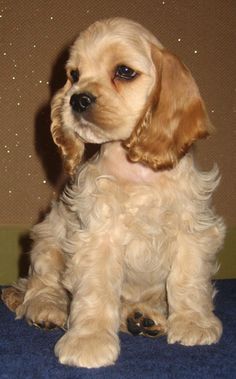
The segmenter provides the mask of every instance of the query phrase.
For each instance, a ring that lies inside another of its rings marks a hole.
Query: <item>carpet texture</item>
[[[67,379],[76,379],[80,378],[87,379],[100,379],[104,378],[115,379],[147,378],[174,379],[193,379],[197,378],[205,379],[222,378],[232,379],[236,378],[236,280],[223,280],[216,282],[216,286],[219,291],[215,299],[216,307],[216,313],[222,320],[224,327],[224,332],[221,340],[218,344],[209,346],[186,347],[178,345],[167,345],[165,336],[155,340],[139,337],[134,337],[120,333],[121,345],[121,354],[115,365],[110,367],[90,370],[64,366],[59,364],[53,352],[53,348],[56,342],[64,332],[57,330],[48,332],[33,327],[29,327],[24,320],[14,320],[14,315],[0,302],[1,335],[0,340],[0,379],[50,379],[54,378]]]

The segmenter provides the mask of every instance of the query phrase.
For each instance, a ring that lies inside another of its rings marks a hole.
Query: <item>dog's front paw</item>
[[[33,325],[37,327],[48,329],[52,329],[56,327],[61,327],[59,328],[65,329],[66,324],[68,315],[67,312],[67,306],[66,302],[62,303],[59,305],[52,301],[44,299],[44,297],[36,296],[34,299],[32,298],[21,305],[16,309],[17,318],[21,318],[24,317],[30,325]]]
[[[59,359],[60,363],[68,365],[89,368],[96,368],[104,366],[112,365],[116,360],[119,354],[120,349],[119,344],[118,336],[113,336],[105,332],[101,332],[95,335],[95,334],[84,336],[79,336],[76,330],[71,329],[58,341],[55,347],[55,354]]]
[[[199,315],[195,315],[187,316],[176,314],[172,314],[168,321],[168,343],[172,344],[178,342],[183,345],[189,346],[198,345],[209,345],[218,342],[222,334],[222,325],[219,319],[213,314],[209,315],[209,317],[203,317]]]

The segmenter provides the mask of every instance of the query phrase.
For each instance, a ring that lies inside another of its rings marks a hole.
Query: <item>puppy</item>
[[[72,47],[66,69],[68,78],[66,84],[55,96],[52,102],[52,135],[63,156],[66,170],[71,178],[59,201],[53,203],[51,211],[43,222],[33,227],[32,236],[34,242],[28,279],[19,279],[17,286],[6,289],[2,296],[9,308],[15,311],[18,319],[24,317],[29,323],[47,328],[67,326],[67,331],[55,346],[55,354],[63,364],[90,368],[112,365],[120,353],[118,330],[153,337],[166,333],[168,343],[180,343],[187,346],[217,343],[222,333],[221,321],[213,314],[214,289],[211,284],[211,277],[217,270],[216,255],[223,242],[225,231],[224,223],[211,208],[211,196],[219,181],[217,166],[209,172],[201,172],[195,166],[191,149],[194,142],[209,135],[213,130],[197,86],[189,70],[178,58],[166,50],[152,34],[140,25],[130,20],[116,18],[96,22],[81,34]],[[100,151],[90,160],[82,163],[85,143],[101,144]]]

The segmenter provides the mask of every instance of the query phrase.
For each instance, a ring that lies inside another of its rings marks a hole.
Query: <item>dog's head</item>
[[[116,18],[97,22],[84,31],[75,42],[71,49],[70,58],[66,66],[68,79],[64,87],[57,93],[52,102],[52,135],[56,144],[60,147],[66,163],[66,169],[71,175],[83,156],[84,148],[84,143],[101,143],[120,140],[126,149],[128,157],[131,161],[145,164],[154,169],[172,168],[187,151],[194,141],[207,136],[212,129],[196,84],[190,72],[175,56],[164,49],[160,43],[153,35],[140,25],[130,20]]]

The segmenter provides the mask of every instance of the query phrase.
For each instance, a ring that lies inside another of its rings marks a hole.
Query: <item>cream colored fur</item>
[[[221,322],[213,313],[214,290],[211,284],[211,278],[217,272],[216,254],[222,245],[225,231],[224,223],[211,208],[211,196],[220,181],[216,165],[210,172],[201,172],[195,166],[191,149],[170,169],[154,170],[141,162],[133,163],[127,157],[127,150],[121,142],[128,138],[143,115],[147,103],[153,95],[155,83],[161,78],[153,61],[151,50],[154,44],[161,54],[162,46],[151,34],[139,25],[124,19],[114,19],[95,24],[82,34],[73,46],[67,67],[79,67],[81,77],[77,84],[68,84],[65,90],[60,92],[61,103],[59,110],[64,134],[82,141],[97,142],[102,144],[100,152],[89,161],[76,168],[72,183],[65,188],[60,201],[53,203],[51,211],[43,222],[33,228],[34,247],[31,252],[31,265],[28,280],[18,282],[18,287],[25,295],[16,308],[17,317],[24,317],[31,323],[47,326],[51,323],[63,327],[66,323],[68,330],[56,345],[55,352],[61,363],[91,368],[114,364],[120,351],[118,333],[119,329],[127,331],[126,318],[131,311],[137,309],[147,312],[162,324],[169,343],[179,342],[184,345],[209,344],[217,342],[222,334]],[[97,98],[94,108],[77,117],[72,112],[69,102],[71,95],[85,90],[93,93]],[[110,84],[110,78],[115,62],[134,66],[141,74],[132,82]]]

